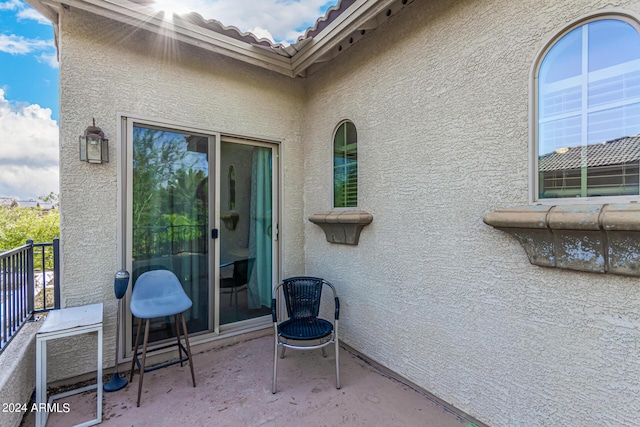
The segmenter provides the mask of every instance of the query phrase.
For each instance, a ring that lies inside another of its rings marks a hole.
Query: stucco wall
[[[547,40],[574,19],[599,8],[616,6],[640,12],[640,1],[416,1],[307,80],[308,100],[305,136],[305,217],[331,208],[332,174],[332,132],[342,119],[352,119],[358,130],[359,208],[373,214],[373,223],[363,229],[358,246],[328,244],[321,229],[308,221],[305,226],[306,272],[332,281],[340,293],[342,338],[351,346],[491,426],[555,425],[640,425],[640,285],[635,278],[554,270],[530,265],[517,240],[482,223],[483,214],[498,208],[528,203],[528,96],[530,70],[537,54]]]
[[[201,128],[281,140],[281,156],[285,182],[283,196],[288,208],[280,225],[286,238],[281,246],[286,257],[283,270],[289,274],[300,274],[303,270],[302,171],[300,167],[302,156],[301,136],[304,110],[302,85],[297,81],[188,46],[168,42],[159,36],[91,16],[71,7],[62,9],[59,52],[61,61],[60,137],[62,290],[62,307],[103,302],[105,323],[104,344],[105,366],[113,366],[116,308],[113,290],[113,274],[123,266],[118,255],[118,171],[120,167],[117,127],[117,113],[125,113],[192,125]],[[78,137],[94,118],[110,140],[110,162],[101,166],[78,161]],[[64,378],[91,368],[92,351],[79,344],[51,351],[53,370],[51,379]]]
[[[24,415],[32,409],[28,404],[32,396],[36,378],[35,361],[36,333],[42,322],[37,322],[27,322],[0,355],[0,403],[14,407],[4,406],[0,412],[0,426],[13,427],[19,426]]]

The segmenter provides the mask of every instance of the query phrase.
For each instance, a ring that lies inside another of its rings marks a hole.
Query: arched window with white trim
[[[350,121],[344,121],[338,126],[334,135],[334,208],[344,208],[357,207],[358,171],[357,146],[357,133],[355,125]]]
[[[629,17],[612,15],[583,21],[570,28],[553,41],[543,53],[538,63],[534,81],[535,105],[533,113],[534,139],[536,155],[534,160],[535,186],[533,200],[614,196],[640,196],[639,175],[640,149],[640,25]]]

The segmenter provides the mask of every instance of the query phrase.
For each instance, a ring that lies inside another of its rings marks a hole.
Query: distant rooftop
[[[0,197],[0,207],[11,208],[17,207],[22,208],[40,208],[44,210],[50,210],[54,208],[54,206],[51,202],[47,202],[30,200],[18,200],[14,198]]]
[[[595,144],[591,144],[586,147],[586,167],[592,167],[626,164],[640,161],[640,135],[630,135],[619,138]],[[578,169],[583,166],[583,159],[582,155],[583,147],[579,146],[565,148],[566,150],[560,149],[545,155],[539,157],[538,163],[540,172],[544,172],[557,170]]]

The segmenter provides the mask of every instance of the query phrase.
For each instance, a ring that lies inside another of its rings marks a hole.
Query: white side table
[[[49,413],[45,410],[40,410],[45,404],[51,404],[54,400],[90,390],[97,389],[97,418],[77,425],[77,427],[91,426],[100,423],[102,419],[102,362],[103,303],[50,311],[36,335],[36,398],[35,402],[39,410],[36,411],[36,427],[44,427]],[[97,384],[77,389],[51,396],[47,402],[47,341],[64,337],[93,332],[97,332]]]

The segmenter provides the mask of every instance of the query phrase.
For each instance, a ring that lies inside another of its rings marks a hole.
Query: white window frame
[[[570,32],[579,27],[592,22],[609,19],[622,21],[631,25],[640,33],[640,14],[626,10],[614,8],[615,9],[605,9],[585,15],[571,22],[562,30],[550,36],[536,56],[530,71],[529,104],[529,157],[528,161],[529,175],[529,204],[542,205],[581,204],[627,203],[640,201],[640,195],[626,196],[609,196],[587,197],[557,198],[539,199],[538,144],[539,131],[538,114],[539,101],[538,84],[538,76],[541,64],[552,47]]]
[[[351,123],[354,127],[356,131],[356,136],[358,133],[358,128],[353,120],[347,119],[339,120],[332,133],[331,144],[331,209],[336,211],[343,210],[357,210],[360,203],[360,172],[359,155],[358,158],[358,171],[356,187],[357,194],[355,206],[343,207],[339,207],[335,206],[335,165],[334,161],[335,145],[335,139],[338,131],[343,124],[347,123]],[[356,153],[359,153],[359,141],[356,139]]]

